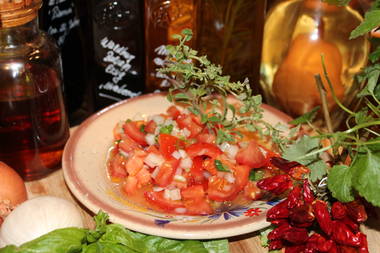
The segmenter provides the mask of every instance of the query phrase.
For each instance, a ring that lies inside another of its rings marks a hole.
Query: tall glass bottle
[[[325,65],[336,94],[342,100],[346,92],[353,82],[355,74],[359,72],[366,63],[369,49],[367,38],[361,37],[351,40],[349,38],[351,31],[360,24],[362,18],[358,12],[349,7],[340,7],[324,3],[320,0],[284,0],[273,7],[268,16],[265,24],[261,71],[263,88],[268,101],[279,106],[288,113],[296,116],[306,113],[316,106],[322,104],[314,76],[320,74],[326,87],[327,93],[327,99],[331,109],[334,105],[331,92],[324,77],[321,55],[323,55]]]
[[[175,34],[180,34],[183,29],[188,28],[196,32],[196,19],[197,13],[196,4],[197,0],[145,0],[145,30],[146,74],[145,72],[146,79],[147,91],[150,92],[156,90],[165,90],[169,85],[168,81],[163,77],[166,77],[156,71],[156,69],[162,66],[162,62],[166,55],[165,45],[178,42],[171,37]],[[194,39],[189,43],[194,43],[195,39]]]
[[[41,0],[11,0],[0,2],[0,160],[15,168],[25,180],[29,180],[41,177],[59,167],[63,148],[69,134],[68,123],[65,112],[61,86],[61,74],[62,70],[59,52],[55,43],[44,33],[40,31],[38,27],[37,12],[41,5]]]
[[[63,71],[63,83],[65,100],[70,124],[74,125],[79,123],[92,113],[91,96],[89,96],[88,83],[86,79],[86,71],[85,52],[84,33],[83,28],[80,24],[80,19],[78,15],[78,9],[77,2],[73,0],[44,0],[43,6],[40,10],[39,15],[40,27],[56,40],[61,52]]]
[[[94,96],[94,105],[96,110],[100,109],[113,103],[142,94],[144,90],[144,40],[143,17],[143,1],[139,0],[87,0],[89,12],[90,24],[88,45],[92,47],[92,52],[88,63],[91,67],[90,72],[91,84],[93,88]]]
[[[202,54],[207,54],[210,60],[222,66],[224,74],[229,74],[234,81],[241,80],[248,77],[255,92],[259,94],[259,73],[262,45],[263,28],[266,9],[266,0],[199,0],[197,39],[197,47]]]

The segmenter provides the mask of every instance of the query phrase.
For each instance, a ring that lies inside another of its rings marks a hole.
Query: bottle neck
[[[14,26],[0,29],[0,48],[7,48],[11,49],[24,44],[29,43],[35,40],[40,34],[40,33],[38,21],[37,15],[35,18],[28,22],[17,26]]]

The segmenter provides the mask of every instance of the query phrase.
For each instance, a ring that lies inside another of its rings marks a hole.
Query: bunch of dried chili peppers
[[[257,183],[258,187],[262,189],[277,195],[289,192],[286,199],[281,202],[270,209],[267,214],[267,220],[276,227],[268,234],[269,244],[269,250],[276,250],[285,249],[285,253],[317,253],[321,252],[338,253],[369,253],[366,235],[360,232],[359,225],[367,220],[367,215],[364,205],[358,200],[348,203],[344,203],[337,201],[333,203],[329,206],[327,202],[315,198],[313,192],[307,179],[299,180],[287,174],[283,174],[261,180]],[[270,161],[284,171],[290,173],[292,168],[301,166],[297,163],[287,161],[280,158]]]

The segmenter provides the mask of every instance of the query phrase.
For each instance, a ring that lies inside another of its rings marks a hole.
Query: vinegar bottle
[[[144,40],[143,17],[143,1],[139,0],[87,0],[88,15],[90,19],[88,33],[88,39],[87,43],[91,50],[88,63],[90,75],[89,76],[94,94],[94,105],[96,110],[122,100],[140,95],[144,90]]]
[[[233,81],[242,81],[248,77],[255,93],[260,93],[259,78],[259,72],[262,46],[263,28],[266,9],[266,0],[199,0],[198,13],[197,48],[203,56],[206,53],[211,61],[223,67],[223,74],[230,75]]]
[[[322,68],[322,54],[328,74],[337,97],[342,100],[353,82],[355,74],[359,72],[366,63],[369,50],[368,38],[362,37],[351,40],[349,38],[351,31],[361,23],[362,18],[358,12],[347,6],[341,7],[330,5],[319,0],[286,0],[280,2],[272,8],[266,20],[264,31],[264,36],[261,69],[261,83],[267,99],[271,104],[276,104],[288,113],[294,116],[299,116],[322,104],[314,76],[320,74],[327,92],[327,101],[331,110],[335,104]]]
[[[197,14],[196,3],[197,0],[145,0],[145,35],[146,69],[146,86],[148,92],[167,89],[169,85],[168,81],[162,73],[157,72],[157,68],[161,67],[166,54],[165,46],[168,44],[176,44],[177,40],[172,39],[172,35],[176,34],[180,34],[183,29],[188,28],[192,30],[196,34],[196,18]],[[195,40],[194,37],[189,45],[190,47]]]
[[[64,106],[61,83],[61,74],[62,70],[60,56],[57,46],[44,32],[40,31],[38,27],[37,12],[41,5],[41,0],[9,0],[0,2],[0,160],[11,166],[26,180],[37,179],[60,167],[61,158],[64,145],[69,136],[69,128]]]

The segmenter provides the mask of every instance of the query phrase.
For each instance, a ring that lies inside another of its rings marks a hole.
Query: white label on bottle
[[[165,58],[168,54],[168,52],[165,45],[161,45],[154,50],[157,55],[158,56],[153,59],[154,64],[158,67],[160,67],[164,66]],[[164,88],[165,87],[169,87],[170,85],[169,80],[168,82],[169,77],[167,75],[157,71],[154,75],[157,78],[163,79],[160,84],[159,86]]]
[[[112,80],[98,86],[100,90],[105,90],[114,92],[125,97],[132,97],[137,96],[141,94],[141,92],[134,92],[127,89],[127,84],[118,84],[124,77],[128,73],[133,75],[137,75],[137,71],[131,70],[132,66],[131,63],[136,57],[129,52],[127,47],[122,46],[116,43],[112,40],[105,37],[100,41],[100,45],[105,49],[108,49],[107,54],[103,58],[103,60],[107,65],[104,70],[104,72],[112,76]],[[116,100],[122,100],[118,98],[112,97]]]
[[[67,36],[72,28],[79,26],[80,22],[78,18],[75,16],[74,9],[74,5],[71,1],[69,4],[67,0],[49,0],[48,5],[49,11],[48,9],[48,14],[50,19],[50,23],[47,29],[47,33],[55,38],[59,46],[62,46]]]

